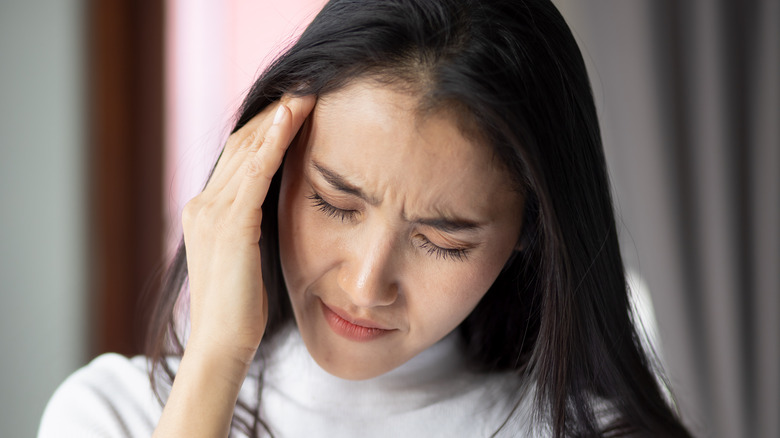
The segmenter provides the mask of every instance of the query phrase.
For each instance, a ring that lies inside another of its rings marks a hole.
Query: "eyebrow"
[[[337,190],[357,197],[374,206],[379,205],[382,200],[369,196],[360,189],[347,181],[345,177],[313,160],[311,162],[313,168],[333,187]],[[416,218],[411,220],[411,222],[431,227],[446,232],[469,231],[477,230],[482,227],[479,223],[465,219],[447,217],[446,214],[441,217],[427,218]]]
[[[481,228],[481,225],[475,222],[466,219],[432,218],[421,218],[419,219],[415,219],[413,222],[435,228],[445,232],[472,231]]]
[[[359,188],[349,183],[345,178],[334,171],[327,168],[313,160],[312,161],[312,165],[323,177],[331,186],[340,191],[360,198],[372,205],[375,206],[382,202],[378,199],[374,198],[367,195]]]

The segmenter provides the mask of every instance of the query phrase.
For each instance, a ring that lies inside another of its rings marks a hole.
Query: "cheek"
[[[331,233],[324,230],[321,221],[317,217],[318,212],[309,203],[311,202],[303,191],[300,184],[292,184],[283,191],[280,198],[279,215],[280,254],[285,280],[290,293],[300,293],[311,283],[325,273],[333,262],[328,257],[331,252],[332,246],[328,243]]]
[[[409,284],[410,293],[406,296],[410,321],[410,328],[414,329],[418,334],[423,333],[425,337],[439,337],[445,335],[454,329],[467,317],[480,301],[494,281],[500,270],[489,263],[462,264],[445,262],[450,266],[436,268],[432,266],[427,269],[418,265],[415,284]]]
[[[517,231],[510,226],[500,227],[501,232],[492,233],[485,243],[483,251],[472,255],[464,262],[444,262],[440,261],[423,264],[429,266],[418,280],[417,285],[427,292],[423,294],[414,294],[408,298],[413,302],[413,319],[419,325],[427,324],[441,333],[451,331],[465,319],[477,305],[494,283],[514,249],[514,243],[517,238]]]

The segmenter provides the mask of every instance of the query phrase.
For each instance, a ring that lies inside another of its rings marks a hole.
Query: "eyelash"
[[[425,250],[428,255],[434,256],[438,259],[446,260],[449,259],[457,261],[465,261],[468,257],[469,248],[443,248],[434,244],[424,236],[420,237],[424,240],[419,245],[419,247]]]
[[[443,248],[436,245],[424,236],[420,235],[422,241],[419,245],[429,256],[433,256],[438,259],[446,260],[465,261],[468,257],[469,248]],[[317,193],[314,193],[307,197],[319,211],[323,212],[326,216],[339,219],[343,222],[353,220],[358,213],[356,210],[346,210],[335,207],[326,201]]]
[[[311,200],[314,206],[319,210],[326,214],[328,217],[337,218],[343,222],[353,220],[358,212],[355,210],[346,210],[335,207],[326,201],[317,193],[314,193],[306,198]]]

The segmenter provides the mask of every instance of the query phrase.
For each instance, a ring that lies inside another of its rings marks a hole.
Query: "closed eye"
[[[418,247],[422,249],[427,255],[443,260],[463,261],[467,260],[469,252],[471,248],[448,248],[440,247],[421,234],[416,237]],[[356,210],[342,209],[334,206],[321,197],[318,193],[315,192],[305,198],[310,200],[315,208],[329,217],[338,219],[342,222],[346,222],[355,220],[360,211]]]
[[[468,257],[469,248],[444,248],[437,245],[424,236],[421,235],[417,237],[420,239],[419,247],[425,251],[428,255],[433,256],[438,259],[446,260],[448,259],[458,261],[465,261]]]
[[[348,210],[337,208],[326,201],[316,192],[306,198],[311,200],[314,207],[325,214],[326,216],[339,219],[343,222],[354,220],[358,213],[358,210]]]

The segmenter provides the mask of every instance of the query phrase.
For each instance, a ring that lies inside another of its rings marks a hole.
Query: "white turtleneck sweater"
[[[332,376],[320,368],[309,354],[296,328],[291,328],[277,338],[269,349],[266,362],[254,364],[239,394],[239,400],[250,406],[256,406],[260,366],[264,367],[260,415],[276,437],[491,437],[510,415],[512,420],[495,436],[531,436],[529,423],[532,391],[518,392],[515,378],[509,375],[488,375],[471,373],[467,370],[455,336],[450,335],[401,366],[379,377],[362,381],[351,381]],[[53,395],[44,413],[38,437],[147,437],[151,435],[163,410],[152,392],[147,372],[148,361],[143,357],[126,358],[115,354],[106,354],[97,358],[68,378]],[[180,360],[171,358],[168,363],[175,370]],[[515,412],[511,412],[518,395],[521,401]],[[170,387],[162,384],[163,398]],[[236,416],[245,417],[241,410],[237,410]]]

